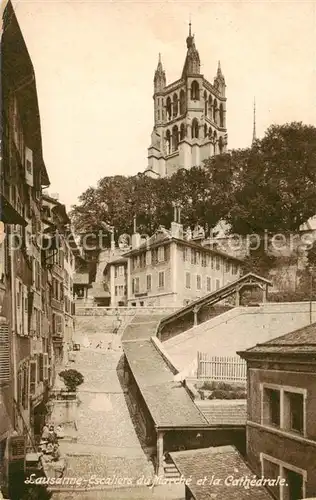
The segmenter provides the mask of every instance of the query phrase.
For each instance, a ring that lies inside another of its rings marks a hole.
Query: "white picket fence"
[[[197,378],[217,381],[244,382],[247,380],[247,368],[246,361],[237,356],[233,357],[219,356],[211,356],[210,354],[198,352],[197,355]]]

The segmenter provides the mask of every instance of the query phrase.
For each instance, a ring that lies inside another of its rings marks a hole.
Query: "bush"
[[[233,389],[232,385],[229,384],[224,382],[218,382],[216,388],[220,390],[227,391],[232,391]]]
[[[209,397],[209,399],[230,399],[229,394],[227,391],[222,391],[224,390],[215,389]]]
[[[201,389],[204,390],[212,391],[217,388],[216,383],[217,382],[211,381],[205,381],[202,386]]]
[[[76,370],[74,369],[69,369],[63,371],[59,373],[59,377],[64,381],[65,385],[69,392],[74,392],[76,391],[78,386],[80,385],[84,382],[84,378],[82,374]]]

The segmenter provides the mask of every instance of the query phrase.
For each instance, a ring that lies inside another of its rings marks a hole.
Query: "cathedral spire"
[[[192,30],[191,19],[189,25],[189,34],[186,40],[187,48],[187,53],[183,70],[182,74],[182,78],[184,78],[189,74],[200,74],[200,59],[199,54],[195,46],[194,34],[192,36]]]
[[[154,88],[155,92],[158,92],[164,89],[166,85],[166,77],[165,72],[163,69],[161,58],[161,54],[159,53],[157,69],[156,69],[154,77]]]
[[[254,97],[253,112],[253,133],[252,143],[253,145],[257,138],[256,135],[256,102]]]

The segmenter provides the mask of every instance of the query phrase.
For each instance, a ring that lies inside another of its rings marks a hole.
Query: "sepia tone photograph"
[[[0,500],[316,500],[316,0],[200,1],[164,0],[1,0],[0,311]]]

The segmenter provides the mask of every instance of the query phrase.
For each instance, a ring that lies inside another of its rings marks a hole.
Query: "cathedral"
[[[195,43],[194,35],[191,34],[191,22],[189,28],[189,35],[186,41],[188,47],[181,78],[167,85],[165,72],[163,68],[160,54],[157,68],[154,77],[154,126],[148,151],[148,165],[144,173],[154,178],[170,176],[182,168],[188,169],[194,166],[202,165],[204,160],[216,154],[226,152],[227,144],[225,82],[219,62],[216,76],[212,85],[200,71],[200,58]]]

